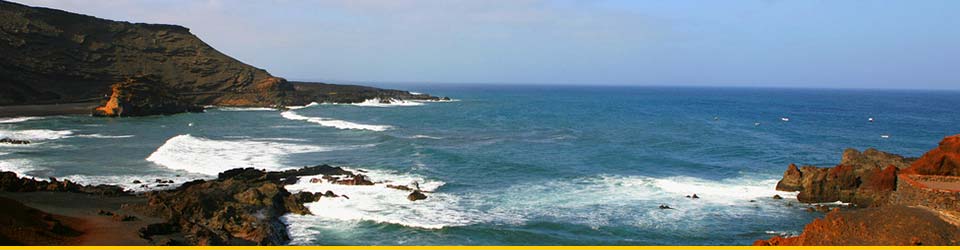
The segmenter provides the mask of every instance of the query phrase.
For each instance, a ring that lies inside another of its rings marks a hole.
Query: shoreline
[[[21,105],[0,106],[0,117],[17,117],[40,116],[73,115],[87,114],[89,115],[95,107],[99,105],[99,102],[83,102],[81,103],[49,104]]]

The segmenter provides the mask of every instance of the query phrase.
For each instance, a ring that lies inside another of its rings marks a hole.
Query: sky
[[[23,4],[55,8],[115,20],[183,25],[209,44],[228,55],[287,79],[340,82],[462,83],[696,86],[743,86],[845,88],[960,89],[960,1],[946,0],[899,1],[755,0],[725,1],[563,0],[358,0],[342,1],[148,0],[104,1],[82,0],[15,0]]]

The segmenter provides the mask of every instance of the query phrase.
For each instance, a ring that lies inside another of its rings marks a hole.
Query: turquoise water
[[[38,177],[64,177],[91,184],[101,183],[120,184],[135,190],[156,189],[132,184],[132,180],[173,179],[178,183],[195,178],[211,178],[211,174],[234,167],[281,169],[326,163],[367,170],[377,180],[405,184],[417,181],[422,188],[434,191],[426,201],[408,202],[404,192],[375,187],[338,187],[300,183],[287,189],[318,191],[333,189],[352,198],[308,204],[315,216],[286,216],[295,244],[497,244],[520,245],[749,244],[755,240],[781,234],[795,234],[816,215],[805,212],[791,194],[772,190],[788,163],[832,166],[838,162],[843,148],[874,148],[915,157],[934,147],[943,136],[960,133],[959,92],[787,89],[454,85],[412,85],[399,88],[455,98],[455,102],[411,103],[384,107],[324,104],[283,111],[213,108],[204,113],[137,118],[110,119],[75,116],[16,119],[0,118],[0,136],[33,140],[33,145],[0,145],[0,169]],[[694,201],[683,196],[695,193],[703,198]],[[776,193],[788,198],[781,201],[769,198]],[[658,210],[662,203],[676,209]]]

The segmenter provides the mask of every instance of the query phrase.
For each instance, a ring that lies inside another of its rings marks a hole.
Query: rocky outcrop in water
[[[775,189],[782,191],[799,191],[798,198],[800,202],[811,203],[841,201],[853,203],[859,206],[865,207],[885,202],[890,192],[894,190],[896,176],[899,170],[908,167],[911,160],[901,156],[884,152],[870,148],[861,153],[854,149],[845,149],[840,165],[830,168],[823,168],[812,166],[805,166],[801,167],[791,164],[785,172],[783,177]]]
[[[0,138],[0,143],[13,144],[30,144],[30,141],[25,140],[21,140],[9,138],[2,138],[1,140]]]
[[[139,210],[151,215],[166,218],[168,222],[145,229],[142,236],[156,240],[166,234],[179,233],[185,234],[185,242],[181,244],[200,245],[281,245],[289,241],[285,225],[280,221],[279,217],[287,213],[306,214],[310,212],[301,204],[319,200],[322,195],[310,193],[292,194],[283,188],[284,184],[296,183],[300,176],[313,175],[334,175],[353,174],[338,167],[318,166],[280,172],[267,172],[250,168],[229,170],[220,174],[216,180],[199,180],[188,182],[173,190],[146,193],[148,204]]]

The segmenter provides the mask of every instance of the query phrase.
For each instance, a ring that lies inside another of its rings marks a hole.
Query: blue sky
[[[696,1],[506,0],[464,1],[457,0],[241,1],[150,0],[146,1],[17,0],[28,5],[51,7],[115,20],[181,24],[224,53],[288,79],[357,82],[502,83],[807,87],[960,89],[960,1],[834,1],[818,0]]]

